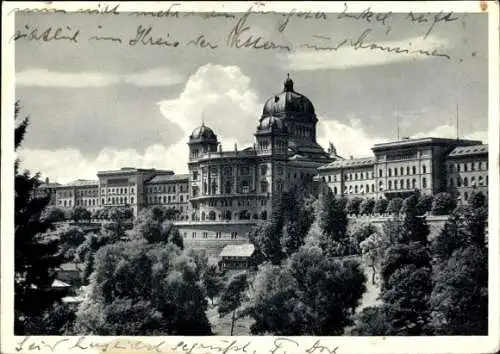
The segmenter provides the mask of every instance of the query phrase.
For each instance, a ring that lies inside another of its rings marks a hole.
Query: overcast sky
[[[52,14],[16,14],[16,29],[25,34],[27,26],[32,29],[38,27],[40,33],[49,26],[66,28],[62,34],[70,34],[79,29],[78,44],[65,40],[45,42],[17,40],[15,46],[16,95],[21,101],[24,114],[31,116],[31,123],[20,153],[24,167],[35,170],[61,183],[80,178],[96,179],[97,170],[119,168],[125,166],[172,169],[179,173],[187,172],[187,137],[202,119],[219,135],[224,149],[233,149],[235,141],[241,146],[253,143],[253,136],[265,100],[281,90],[288,71],[295,83],[295,90],[305,95],[313,102],[319,119],[318,130],[319,142],[326,148],[330,140],[342,156],[371,156],[370,148],[374,143],[396,139],[396,116],[400,117],[400,136],[438,136],[455,137],[456,104],[459,108],[460,135],[486,141],[488,116],[487,14],[457,14],[458,20],[446,23],[438,23],[424,40],[430,23],[410,23],[405,14],[392,14],[385,24],[347,18],[338,19],[338,14],[326,14],[327,19],[311,20],[292,17],[282,33],[277,30],[284,20],[282,15],[250,15],[246,22],[249,32],[288,46],[291,50],[263,50],[226,48],[226,37],[242,15],[227,19],[190,16],[178,18],[153,18],[122,13],[118,15]],[[305,51],[300,44],[332,45],[345,39],[354,40],[366,29],[371,29],[367,42],[447,53],[450,58],[388,53],[377,50],[356,50],[347,46],[335,51]],[[175,48],[156,46],[128,46],[128,40],[134,38],[139,25],[153,27],[151,34],[177,40],[182,44]],[[219,47],[211,50],[183,44],[203,34]],[[120,37],[123,42],[87,41],[92,34]]]

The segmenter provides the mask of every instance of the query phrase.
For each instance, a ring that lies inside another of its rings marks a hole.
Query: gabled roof
[[[228,245],[224,247],[219,256],[222,257],[251,257],[255,250],[255,248],[253,244],[241,244],[239,245]]]

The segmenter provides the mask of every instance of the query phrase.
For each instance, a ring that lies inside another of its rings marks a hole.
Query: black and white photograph
[[[2,353],[272,353],[491,353],[499,351],[499,207],[498,2],[212,2],[53,2],[9,2],[3,3],[2,74],[2,274]]]

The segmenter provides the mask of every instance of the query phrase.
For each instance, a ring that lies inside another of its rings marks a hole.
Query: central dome
[[[314,107],[311,101],[306,96],[294,91],[293,82],[288,75],[284,84],[284,88],[282,92],[271,97],[265,102],[261,119],[271,116],[284,118],[289,117],[299,118],[301,120],[312,121],[316,121],[316,117]]]
[[[190,136],[190,139],[197,140],[217,140],[217,137],[211,128],[207,127],[204,123],[199,127],[195,128]]]

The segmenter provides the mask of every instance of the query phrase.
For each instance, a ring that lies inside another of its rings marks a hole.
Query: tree
[[[420,195],[419,201],[417,207],[420,211],[422,215],[423,214],[431,212],[432,208],[433,198],[431,195]]]
[[[360,221],[352,223],[349,227],[349,234],[350,254],[361,254],[360,244],[371,235],[377,232],[376,228],[373,224],[364,222],[358,222]]]
[[[374,211],[374,209],[376,202],[374,198],[365,198],[361,203],[359,209],[360,207],[360,214],[363,215],[371,215]]]
[[[487,207],[487,199],[485,195],[482,192],[478,191],[472,191],[468,200],[468,204],[471,208],[478,209],[480,208]]]
[[[237,318],[236,314],[236,310],[240,307],[244,299],[244,292],[247,286],[247,277],[246,273],[241,273],[234,276],[229,282],[227,286],[224,290],[221,296],[218,311],[221,317],[227,314],[232,312],[231,332],[230,333],[231,337],[233,335],[234,327]]]
[[[363,309],[357,317],[356,326],[352,329],[352,334],[358,336],[383,336],[389,333],[393,333],[394,331],[389,320],[386,315],[384,307],[380,306],[371,306]]]
[[[360,206],[362,202],[362,199],[359,197],[354,197],[350,199],[349,200],[346,206],[346,210],[348,214],[355,215],[357,216],[360,212]]]
[[[56,234],[59,239],[60,245],[60,252],[64,255],[64,259],[66,262],[70,262],[74,260],[76,251],[79,246],[86,241],[84,232],[78,227],[70,226],[66,225],[56,231]]]
[[[213,306],[213,301],[216,296],[218,296],[224,287],[224,282],[221,277],[216,266],[215,265],[211,265],[203,272],[202,277],[202,282],[205,289],[207,295],[210,299]]]
[[[433,199],[433,202],[431,211],[433,215],[447,215],[453,211],[456,207],[456,201],[451,194],[446,192],[442,192],[435,195]]]
[[[402,206],[403,200],[403,199],[399,197],[394,197],[396,198],[391,199],[388,204],[387,206],[386,213],[391,214],[399,214],[400,211]]]
[[[435,276],[435,285],[430,299],[433,312],[433,326],[437,334],[442,335],[488,335],[488,254],[485,248],[474,245],[456,250]]]
[[[66,217],[64,212],[62,209],[55,206],[47,206],[49,207],[45,208],[41,216],[41,221],[46,221],[52,223],[64,221]]]
[[[422,210],[418,209],[419,198],[419,194],[414,194],[406,199],[406,208],[403,221],[402,227],[401,242],[420,242],[424,245],[428,244],[427,243],[427,238],[430,232],[429,227],[426,221],[426,217],[422,214]]]
[[[372,284],[375,284],[375,279],[376,275],[380,270],[382,259],[386,250],[388,246],[388,243],[380,233],[374,232],[367,238],[360,243],[360,247],[363,260],[368,267],[372,269],[372,278],[371,280]]]
[[[106,335],[157,335],[161,333],[169,335],[204,335],[211,334],[210,325],[205,314],[207,303],[198,281],[199,275],[195,262],[177,247],[171,244],[161,245],[152,245],[142,241],[131,241],[129,242],[119,242],[101,247],[95,256],[95,268],[88,287],[88,295],[77,312],[74,331],[79,334]]]
[[[306,243],[280,267],[269,264],[261,264],[249,291],[249,300],[247,312],[256,322],[250,327],[253,334],[292,335],[338,335],[343,333],[345,327],[351,324],[351,317],[365,290],[365,277],[357,261],[346,259],[337,259],[327,256],[321,248]]]
[[[43,236],[44,233],[52,228],[51,222],[46,218],[41,217],[49,201],[49,197],[38,198],[34,196],[35,189],[40,185],[39,174],[32,175],[29,171],[20,172],[20,161],[16,159],[14,168],[15,178],[15,265],[15,293],[14,297],[15,315],[15,331],[16,335],[44,333],[44,327],[35,328],[26,326],[60,299],[62,295],[50,287],[55,277],[56,270],[64,259],[59,252],[59,240]],[[30,120],[25,117],[15,129],[15,151],[19,148],[22,142]],[[19,100],[15,104],[15,119],[19,119],[20,107]]]
[[[388,203],[387,199],[383,198],[381,198],[376,200],[374,208],[374,213],[378,214],[382,214],[386,212],[387,207]]]
[[[90,222],[91,216],[91,214],[86,208],[82,207],[75,207],[73,211],[73,220],[76,222],[82,221],[86,220],[86,221]]]
[[[317,217],[318,225],[322,233],[320,241],[321,243],[321,247],[325,250],[327,254],[341,256],[338,253],[339,248],[346,248],[348,243],[347,230],[348,218],[344,207],[342,209],[341,201],[333,196],[330,190],[321,196],[317,204]]]

